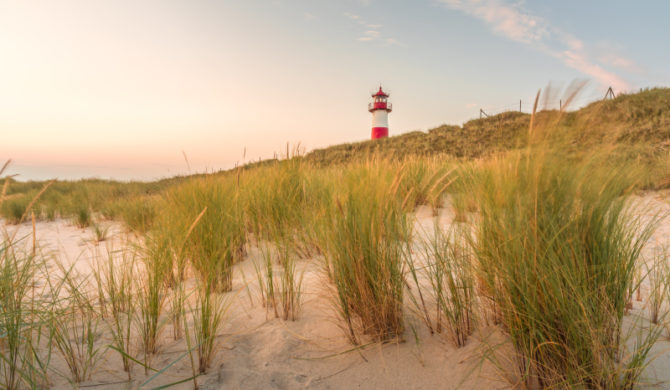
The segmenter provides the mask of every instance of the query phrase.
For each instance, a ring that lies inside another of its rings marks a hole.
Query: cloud
[[[359,20],[360,18],[360,16],[355,14],[352,14],[347,12],[343,14],[350,19],[355,20]]]
[[[599,65],[592,62],[582,54],[580,53],[567,50],[557,55],[558,58],[563,60],[567,65],[599,81],[603,86],[607,85],[612,87],[616,92],[629,90],[631,87],[623,78],[612,72],[606,70]]]
[[[304,12],[303,15],[304,19],[307,20],[312,20],[316,19],[316,16],[308,12]]]
[[[576,37],[557,28],[543,18],[532,14],[521,7],[520,3],[510,4],[502,0],[438,0],[442,4],[451,9],[457,10],[483,21],[488,25],[498,34],[507,38],[530,46],[562,61],[565,65],[594,78],[604,86],[611,86],[618,91],[630,90],[631,85],[616,73],[604,69],[603,64],[628,70],[634,69],[633,62],[625,58],[619,57],[615,60],[605,61],[601,58],[599,63],[591,59],[586,52],[584,42]]]
[[[406,47],[406,44],[405,44],[401,42],[396,39],[392,38],[386,38],[385,41],[384,46],[394,46]]]
[[[374,42],[372,41],[381,42],[385,46],[392,46],[394,45],[404,47],[407,46],[395,38],[383,36],[381,29],[384,25],[375,23],[367,23],[360,15],[347,12],[343,15],[355,22],[363,28],[362,35],[355,39],[361,42]]]
[[[632,60],[622,57],[611,54],[601,56],[599,59],[601,62],[617,68],[633,73],[643,73],[644,71],[639,65],[635,64]]]

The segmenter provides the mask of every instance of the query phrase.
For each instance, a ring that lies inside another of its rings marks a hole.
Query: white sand
[[[221,347],[208,374],[197,379],[202,388],[251,389],[433,389],[502,389],[512,387],[503,369],[510,367],[510,348],[501,330],[493,326],[482,325],[465,347],[455,348],[441,335],[430,335],[427,328],[408,303],[406,307],[405,342],[381,345],[377,344],[354,350],[342,330],[330,297],[329,285],[321,271],[318,259],[300,260],[298,267],[304,274],[302,313],[296,322],[275,319],[260,303],[252,260],[259,255],[255,248],[250,248],[248,259],[235,266],[233,289],[228,295],[232,305],[220,337]],[[89,275],[96,250],[103,252],[110,242],[117,249],[133,238],[115,224],[110,224],[109,239],[97,246],[92,242],[93,232],[89,229],[77,229],[65,221],[37,223],[37,232],[41,249],[54,253],[63,264],[73,264],[82,275]],[[118,353],[112,350],[105,352],[92,381],[81,384],[99,389],[127,388]],[[651,383],[670,381],[670,345],[665,334],[654,348],[655,357],[645,375]],[[185,341],[173,341],[170,326],[166,325],[162,338],[161,352],[152,363],[153,367],[162,368],[181,356],[186,349]],[[191,375],[190,361],[186,356],[147,386],[151,387],[184,379]],[[654,211],[670,212],[669,192],[645,194],[638,199],[651,205]],[[655,247],[670,245],[670,219],[666,219],[657,230],[645,251],[649,253]],[[420,208],[416,214],[416,226],[418,230],[432,231],[433,216],[429,208]],[[646,315],[644,299],[635,305],[628,318],[629,323],[639,315]],[[67,381],[54,372],[51,378],[55,388],[71,388]],[[481,357],[499,343],[495,350],[499,361],[496,365]],[[146,379],[143,368],[134,366],[135,387]],[[67,373],[64,363],[56,352],[52,361],[55,370]],[[441,209],[439,223],[450,223],[452,216],[450,211]],[[19,235],[30,237],[32,228],[30,224],[19,226]],[[108,334],[102,334],[100,345],[109,342]],[[191,381],[174,388],[193,388]],[[642,296],[646,296],[648,285],[643,285]]]

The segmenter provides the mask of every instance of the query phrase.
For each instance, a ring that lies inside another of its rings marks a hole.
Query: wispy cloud
[[[343,14],[352,21],[359,25],[363,30],[357,40],[363,42],[374,42],[372,41],[381,42],[385,46],[391,46],[395,45],[404,47],[405,45],[397,39],[390,37],[386,37],[382,32],[382,24],[366,22],[360,15],[347,12]]]
[[[585,49],[584,42],[573,35],[559,29],[540,16],[534,15],[527,11],[518,3],[511,4],[501,0],[438,0],[449,8],[461,11],[486,23],[497,33],[511,40],[528,45],[562,61],[566,65],[586,75],[592,77],[604,86],[611,86],[618,91],[629,90],[632,86],[616,73],[606,70],[603,65],[629,70],[634,69],[634,63],[630,60],[620,57],[615,60],[604,61],[601,57],[598,62],[589,57]]]
[[[316,19],[316,16],[313,14],[309,12],[304,12],[303,15],[304,19],[307,20],[312,20]]]
[[[633,73],[644,73],[644,70],[638,65],[631,60],[627,58],[622,57],[612,54],[608,54],[600,57],[599,59],[601,62],[620,69]]]
[[[346,12],[343,14],[350,19],[353,20],[357,21],[361,19],[361,17],[359,15]]]

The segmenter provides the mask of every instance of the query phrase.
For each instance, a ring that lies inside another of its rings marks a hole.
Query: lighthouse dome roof
[[[371,96],[375,97],[379,96],[388,97],[389,95],[387,93],[382,90],[382,86],[380,85],[378,92],[377,92]]]

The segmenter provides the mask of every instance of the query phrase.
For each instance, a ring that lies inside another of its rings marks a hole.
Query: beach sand
[[[372,343],[355,348],[346,337],[332,299],[332,288],[322,270],[320,258],[298,260],[298,272],[303,274],[302,310],[297,321],[285,321],[278,319],[261,304],[253,263],[260,255],[257,248],[249,247],[247,259],[235,265],[232,292],[226,294],[230,307],[219,337],[219,348],[209,372],[196,380],[202,389],[491,389],[513,388],[516,380],[513,374],[513,351],[502,330],[482,319],[477,330],[464,347],[456,348],[441,334],[430,334],[420,315],[408,301],[405,305],[405,331],[403,340],[384,344]],[[108,240],[95,244],[93,230],[75,228],[69,221],[60,220],[52,222],[37,222],[36,229],[39,249],[50,258],[76,270],[81,280],[92,281],[91,272],[96,256],[104,256],[108,248],[121,249],[140,240],[116,223],[108,222]],[[109,333],[101,324],[98,343],[104,351],[91,380],[79,385],[99,389],[135,388],[150,378],[138,364],[133,367],[133,382],[128,383],[118,353],[103,347],[110,342]],[[151,366],[159,370],[171,366],[144,386],[149,388],[178,381],[192,376],[185,340],[173,340],[171,327],[168,322],[162,331],[160,353],[151,360]],[[663,382],[670,381],[670,332],[665,332],[652,351],[653,359],[645,373],[645,378],[651,387],[670,387]],[[417,234],[432,231],[434,221],[447,225],[454,219],[449,207],[439,210],[437,219],[428,207],[420,207],[414,215]],[[649,192],[636,197],[637,203],[647,206],[642,217],[647,218],[656,213],[670,213],[670,197],[668,192]],[[634,298],[634,307],[626,317],[629,330],[647,324],[639,317],[648,317],[645,305],[649,284],[644,282],[641,289],[641,302]],[[71,388],[66,365],[58,353],[53,353],[51,379],[54,388]],[[661,223],[644,251],[646,257],[662,246],[670,246],[670,218]],[[17,237],[25,237],[25,245],[31,245],[32,225],[27,223],[17,227],[7,226],[9,233],[18,228]],[[180,389],[193,388],[192,381],[173,387]]]

